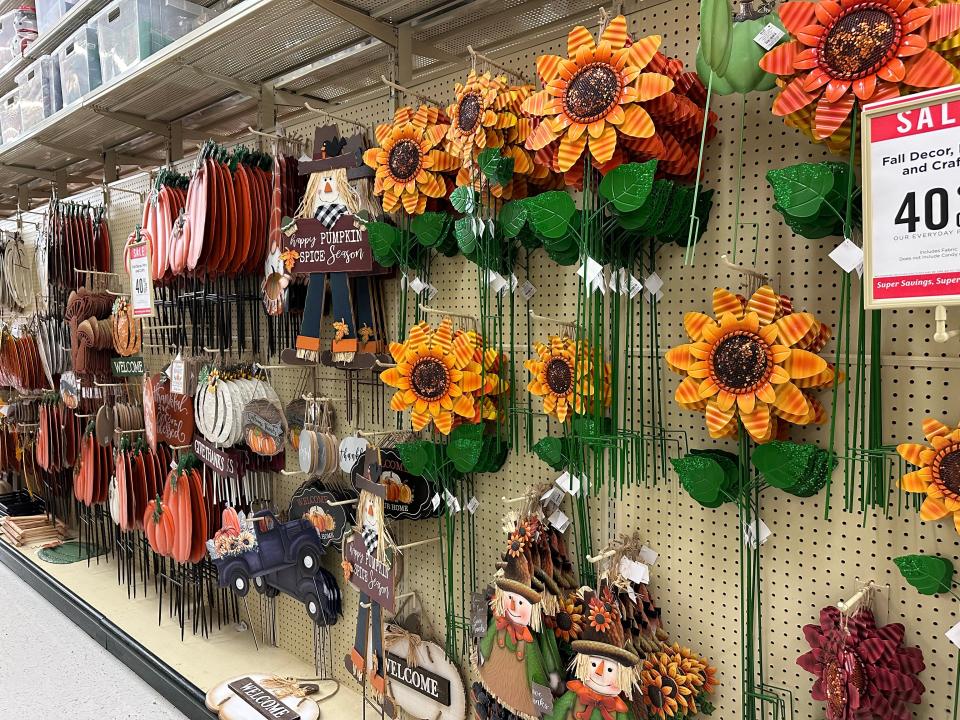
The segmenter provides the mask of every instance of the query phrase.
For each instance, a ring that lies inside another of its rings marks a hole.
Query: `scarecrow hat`
[[[499,590],[520,595],[534,604],[540,603],[542,599],[541,593],[533,587],[533,579],[529,563],[524,553],[514,554],[508,551],[504,556],[503,562],[499,564],[503,574],[496,578],[495,584]]]
[[[298,174],[311,174],[336,169],[346,169],[348,179],[352,180],[367,176],[372,177],[375,173],[362,162],[362,154],[367,145],[361,132],[347,138],[340,137],[337,125],[324,125],[315,130],[313,160],[299,162]]]
[[[610,592],[606,579],[601,584],[598,593],[586,588],[583,594],[583,609],[584,621],[580,638],[570,643],[574,653],[608,658],[626,667],[633,667],[641,661],[636,654],[628,649],[621,621],[621,612],[615,595]]]

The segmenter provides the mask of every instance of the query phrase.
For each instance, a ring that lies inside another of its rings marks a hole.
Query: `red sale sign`
[[[862,134],[864,227],[864,281],[865,303],[868,308],[886,308],[960,304],[960,85],[909,96],[876,102],[865,106],[863,111]]]

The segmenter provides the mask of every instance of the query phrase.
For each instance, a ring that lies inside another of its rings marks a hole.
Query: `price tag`
[[[662,293],[660,291],[664,284],[664,283],[658,274],[654,272],[647,277],[644,282],[644,287],[651,295],[656,295],[658,300],[662,297]]]
[[[179,352],[176,357],[170,365],[168,369],[168,375],[170,379],[170,392],[176,394],[185,395],[185,365]]]
[[[863,250],[848,238],[847,238],[832,251],[828,256],[846,272],[850,273],[862,267],[864,256]]]
[[[548,519],[548,522],[560,532],[564,532],[570,524],[570,519],[561,510],[557,509]]]
[[[960,623],[955,624],[945,635],[952,643],[958,647],[960,647]]]
[[[553,486],[541,496],[541,505],[546,507],[559,506],[563,499],[563,492],[560,488]]]
[[[521,284],[519,286],[517,292],[524,301],[528,303],[535,293],[537,288],[528,280],[526,280]]]
[[[438,509],[441,502],[441,498],[439,494],[435,493],[431,500],[431,505],[433,510],[435,511]]]
[[[659,556],[657,552],[645,545],[643,545],[639,552],[640,561],[650,566],[655,565]]]
[[[620,575],[633,583],[646,584],[649,582],[649,567],[645,564],[641,562],[637,562],[626,557],[622,557],[618,569]]]
[[[960,88],[952,86],[894,100],[873,102],[864,108],[862,125],[864,132],[863,213],[864,287],[866,307],[870,309],[960,304],[960,195],[957,178],[960,171]]]
[[[554,702],[553,694],[550,688],[536,683],[532,683],[531,688],[533,705],[542,717],[553,712]]]
[[[629,296],[631,300],[638,294],[643,290],[643,286],[641,282],[635,277],[631,275],[629,279]]]
[[[757,527],[752,523],[744,528],[744,540],[750,547],[755,549],[758,545],[757,538]],[[759,520],[759,544],[762,545],[768,540],[772,533],[768,526],[761,520]]]
[[[415,277],[413,281],[410,282],[410,287],[415,294],[419,295],[428,288],[428,285],[422,281],[419,277]]]
[[[486,633],[488,625],[487,614],[487,604],[483,593],[474,593],[471,597],[471,624],[472,632],[474,637],[483,637]]]
[[[480,504],[479,500],[473,495],[468,502],[466,508],[468,512],[472,515],[474,515]]]
[[[576,475],[572,475],[568,472],[565,472],[554,481],[558,487],[567,493],[574,497],[579,494],[582,484],[582,478]]]
[[[445,490],[445,498],[448,508],[454,513],[459,513],[461,510],[461,505],[459,499],[448,490]]]
[[[428,302],[431,302],[438,293],[438,288],[431,284],[427,284],[425,289],[426,291]]]
[[[130,282],[131,280],[131,304],[133,315],[139,318],[154,316],[153,289],[150,266],[149,248],[147,242],[142,242],[128,247]]]
[[[754,38],[755,42],[769,52],[785,35],[785,32],[772,23],[768,23]]]

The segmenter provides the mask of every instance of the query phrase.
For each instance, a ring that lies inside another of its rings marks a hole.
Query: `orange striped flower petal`
[[[704,360],[709,357],[711,350],[711,346],[708,342],[697,342],[690,345],[690,355],[697,360]]]
[[[612,158],[616,148],[617,136],[616,129],[614,126],[604,123],[602,134],[598,136],[591,135],[589,139],[589,147],[591,154],[596,161],[601,164],[608,162]]]
[[[660,97],[674,88],[674,81],[668,76],[657,73],[642,73],[639,77],[639,81],[637,85],[638,94],[637,101],[644,102]]]
[[[770,286],[765,285],[761,287],[751,296],[746,305],[746,311],[749,313],[756,313],[761,325],[766,326],[772,322],[777,312],[779,305],[779,300],[777,295]]]
[[[584,49],[592,52],[596,48],[593,37],[589,30],[582,26],[576,26],[568,33],[567,46],[568,57],[574,58],[580,50]]]
[[[924,465],[921,459],[921,454],[929,449],[927,446],[915,443],[903,443],[897,446],[897,451],[900,456],[909,463],[916,466]]]
[[[682,406],[697,405],[703,401],[699,394],[699,388],[700,382],[695,379],[687,376],[680,384],[675,393],[675,401]]]
[[[828,363],[826,369],[821,372],[806,378],[793,378],[794,383],[799,387],[804,388],[817,388],[832,385],[835,379],[835,372],[832,366]]]
[[[740,413],[749,414],[754,411],[756,403],[756,396],[753,392],[741,394],[736,396],[737,403]]]
[[[809,412],[809,406],[802,392],[792,383],[788,382],[776,386],[776,398],[773,405],[789,415],[804,416]]]
[[[784,363],[783,367],[791,376],[791,378],[808,378],[823,372],[828,366],[826,361],[819,356],[808,351],[794,348],[790,356]]]
[[[725,289],[719,287],[714,290],[712,300],[714,315],[718,317],[725,313],[729,313],[737,319],[742,319],[744,315],[744,304],[739,298]]]
[[[628,38],[627,31],[627,22],[624,15],[618,15],[610,21],[599,38],[600,42],[606,41],[613,49],[620,49],[624,47]]]
[[[760,67],[767,72],[776,75],[792,75],[794,72],[794,63],[799,52],[803,49],[803,45],[796,41],[791,41],[776,47],[764,55],[759,62]]]
[[[827,29],[822,25],[812,24],[799,29],[795,36],[801,43],[810,47],[814,47],[818,46],[821,38]]]
[[[776,365],[772,370],[768,382],[771,384],[781,384],[792,380],[788,372],[782,366]]]
[[[405,193],[400,197],[404,208],[408,214],[412,215],[416,214],[419,198],[419,194],[409,194]]]
[[[788,346],[793,346],[804,337],[816,321],[814,317],[808,313],[793,313],[780,319],[775,323],[778,330],[778,335],[782,343]]]
[[[815,100],[816,95],[808,92],[803,89],[804,77],[797,77],[792,80],[781,92],[774,101],[772,108],[773,115],[784,116],[789,115],[805,107]]]
[[[715,325],[713,319],[703,313],[690,311],[684,315],[684,328],[692,340],[698,341],[702,339],[702,331],[705,326],[710,325]]]
[[[587,139],[586,135],[582,135],[578,138],[572,139],[568,132],[561,140],[558,150],[557,157],[557,164],[560,171],[564,172],[570,169],[581,157],[586,145]]]
[[[841,13],[842,9],[840,4],[831,0],[822,0],[816,3],[815,12],[816,19],[823,25],[829,25],[833,19]]]
[[[720,389],[717,395],[717,399],[716,401],[718,406],[722,411],[726,411],[733,407],[737,399],[737,395],[723,389]]]
[[[778,10],[778,14],[784,27],[790,34],[795,35],[801,28],[810,24],[815,19],[815,3],[812,3],[807,0],[790,0],[792,1],[781,4]]]
[[[777,344],[772,344],[770,347],[770,351],[774,362],[779,364],[784,362],[791,354],[792,350],[786,346]]]
[[[807,48],[798,53],[794,61],[794,70],[811,70],[819,67],[819,56],[816,48]]]
[[[527,98],[522,105],[523,112],[536,116],[540,116],[549,115],[560,111],[561,107],[560,102],[548,92],[544,89]]]
[[[904,33],[909,33],[929,22],[933,15],[933,9],[925,7],[916,7],[904,13],[902,19],[902,28]],[[936,42],[932,38],[931,42]]]
[[[771,405],[776,399],[776,391],[771,383],[767,381],[767,383],[758,388],[755,393],[758,400]]]
[[[775,324],[765,326],[761,327],[758,331],[759,336],[769,345],[775,345],[777,338],[777,328]]]
[[[726,426],[733,420],[734,413],[733,407],[725,411],[720,409],[715,401],[710,401],[707,405],[705,413],[705,420],[707,428],[712,437],[717,437],[719,433],[725,432]]]
[[[453,412],[458,415],[469,418],[473,417],[475,412],[474,396],[466,392],[458,397],[455,403],[454,402]]]
[[[694,360],[690,353],[691,346],[686,344],[671,348],[665,355],[665,359],[670,369],[675,372],[680,373],[685,373]]]
[[[700,385],[698,390],[700,397],[704,399],[709,398],[717,394],[720,390],[720,389],[716,382],[710,377],[706,377]],[[698,377],[691,372],[691,377]]]
[[[949,435],[947,436],[937,436],[930,439],[930,443],[933,449],[938,451],[948,446],[950,443]]]
[[[831,104],[835,103],[843,98],[847,93],[851,86],[851,81],[845,80],[831,79],[827,84],[823,94],[823,98],[821,102],[825,101]]]
[[[419,412],[415,410],[411,414],[411,421],[414,431],[418,431],[424,429],[432,420],[431,416],[426,412]]]
[[[556,55],[546,54],[538,57],[536,61],[536,67],[538,75],[543,85],[546,85],[559,76],[561,65],[565,59]]]
[[[387,213],[395,211],[398,207],[400,203],[400,196],[392,191],[385,190],[382,199],[382,206]]]
[[[920,511],[920,516],[923,521],[932,521],[941,519],[949,513],[942,502],[931,497],[927,497],[921,506]]]
[[[653,136],[655,132],[654,122],[646,110],[638,105],[629,105],[624,112],[624,120],[619,126],[620,131],[626,135],[638,138],[647,138]]]
[[[402,412],[406,410],[408,406],[404,399],[405,391],[399,391],[392,396],[390,403],[391,409],[397,412]]]
[[[662,42],[662,36],[658,35],[652,35],[634,41],[630,48],[626,52],[627,65],[630,65],[641,68],[645,68],[650,62],[659,49]]]
[[[936,42],[956,32],[960,27],[960,6],[954,3],[944,3],[933,8],[928,8],[931,12],[930,21],[923,30],[929,42]]]
[[[949,427],[938,420],[927,417],[922,422],[922,429],[927,440],[931,442],[934,437],[939,437],[949,435],[951,431]]]
[[[952,83],[955,71],[954,66],[943,57],[935,52],[928,49],[908,60],[909,66],[902,79],[908,86],[930,88],[943,86]]]
[[[766,404],[757,404],[753,412],[748,414],[744,413],[740,413],[740,419],[748,433],[757,441],[762,441],[770,437],[769,433],[771,426],[771,416],[769,408]]]

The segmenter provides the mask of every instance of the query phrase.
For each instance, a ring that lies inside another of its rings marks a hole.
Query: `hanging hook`
[[[412,95],[422,102],[428,102],[438,107],[443,107],[442,103],[426,95],[419,93],[387,79],[385,75],[381,74],[380,79],[383,84],[387,86],[402,92],[408,95]]]
[[[367,126],[352,120],[335,115],[323,109],[317,108],[313,106],[308,102],[304,102],[304,108],[308,111],[328,117],[339,122],[351,125],[365,131]]]
[[[474,62],[474,68],[476,59],[480,59],[487,64],[519,80],[525,84],[530,85],[534,84],[522,74],[497,63],[488,56],[477,51],[471,45],[467,44],[467,49],[471,56]]]

